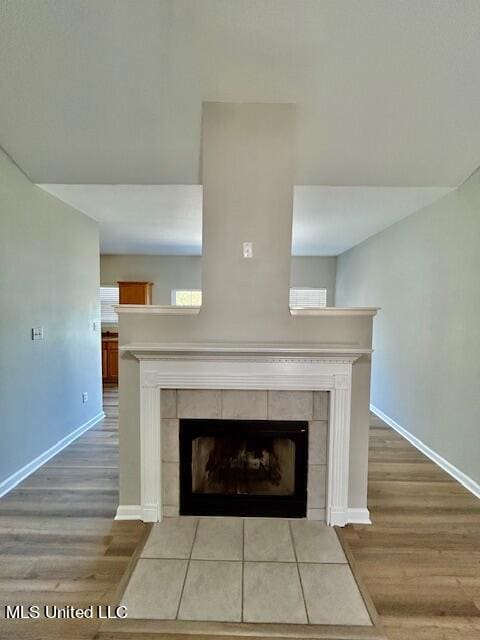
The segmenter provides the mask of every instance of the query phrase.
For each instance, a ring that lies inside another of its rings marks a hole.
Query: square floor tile
[[[299,566],[310,624],[355,625],[371,625],[372,623],[350,568],[348,565],[308,564],[299,564]]]
[[[122,600],[121,604],[128,607],[128,618],[136,618],[175,619],[177,612],[188,563],[188,560],[160,559],[139,559],[130,579]]]
[[[182,620],[194,620],[236,622],[241,621],[242,598],[242,562],[191,560],[188,570],[180,606],[178,618]]]
[[[240,518],[209,518],[207,519],[200,519],[192,552],[192,558],[200,560],[242,560],[243,538],[243,520]]]
[[[288,520],[263,518],[261,519],[246,519],[244,524],[245,528],[244,537],[244,559],[247,561],[279,561],[295,562],[295,555]]]
[[[244,567],[243,606],[243,616],[245,622],[272,623],[288,623],[307,624],[307,617],[296,563],[254,562],[245,562]]]
[[[153,525],[147,541],[141,555],[142,558],[166,558],[189,559],[197,525],[197,518],[182,516],[180,517],[166,518],[161,522]]]
[[[291,520],[291,526],[296,554],[298,562],[317,563],[348,563],[334,528],[328,526],[322,522],[302,520]]]

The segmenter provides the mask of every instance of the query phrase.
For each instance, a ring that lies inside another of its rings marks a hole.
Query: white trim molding
[[[102,411],[70,433],[30,462],[6,479],[0,485],[0,497],[2,497],[14,488],[22,481],[29,476],[70,444],[88,430],[94,426],[106,416]]]
[[[142,509],[141,505],[119,505],[116,513],[115,520],[142,520]]]
[[[334,307],[290,307],[290,314],[293,316],[367,316],[372,317],[376,315],[380,308],[368,308],[354,307],[350,308]]]
[[[202,307],[196,306],[155,305],[147,305],[125,304],[123,305],[114,305],[114,311],[118,314],[168,315],[198,315]]]
[[[480,484],[465,474],[459,469],[437,453],[415,436],[408,431],[403,427],[372,404],[370,404],[370,409],[373,413],[407,440],[415,447],[435,463],[453,478],[465,487],[469,491],[478,498],[480,498]]]
[[[348,493],[352,364],[363,354],[371,351],[350,346],[237,344],[140,344],[122,346],[122,351],[131,351],[140,362],[140,374],[141,508],[142,521],[155,522],[162,519],[161,454],[161,440],[160,417],[161,389],[207,389],[314,390],[330,392],[328,465],[326,520],[330,526],[343,526],[349,522]]]
[[[162,506],[161,502],[162,491],[161,480],[162,476],[161,471],[162,459],[161,452],[160,403],[161,395],[159,386],[153,385],[149,386],[140,383],[140,441],[141,451],[140,456],[142,521],[147,522],[162,521]]]
[[[370,513],[367,508],[348,508],[348,522],[352,524],[371,524]]]
[[[201,306],[154,305],[146,305],[125,304],[113,306],[114,310],[117,314],[133,314],[156,315],[198,315],[201,311]],[[376,315],[379,309],[377,308],[359,308],[325,307],[293,307],[289,309],[291,316],[367,316],[372,317]]]
[[[337,361],[340,356],[344,356],[348,361],[352,362],[362,355],[371,354],[373,349],[360,347],[357,343],[347,344],[325,344],[285,343],[280,345],[269,343],[176,343],[172,342],[166,343],[157,343],[131,343],[119,346],[120,351],[131,352],[138,360],[156,359],[160,353],[163,360],[171,356],[178,360],[183,356],[192,359],[196,354],[204,360],[206,355],[211,355],[217,359],[221,356],[226,356],[229,361],[235,356],[244,360],[250,356],[254,356],[256,362],[260,356],[272,356],[276,358],[294,356],[292,357],[320,356],[324,358],[331,356]]]

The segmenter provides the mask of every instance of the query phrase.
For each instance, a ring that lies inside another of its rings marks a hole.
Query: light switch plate
[[[252,258],[253,256],[253,243],[251,242],[244,242],[243,245],[243,257],[246,258]]]
[[[43,340],[44,335],[43,334],[43,327],[35,327],[31,329],[31,336],[32,340]]]

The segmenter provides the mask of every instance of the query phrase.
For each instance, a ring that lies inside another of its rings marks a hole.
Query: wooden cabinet
[[[102,335],[102,379],[104,383],[118,383],[118,334],[108,332]]]
[[[152,289],[153,283],[150,282],[118,281],[119,291],[119,304],[129,304],[148,305],[152,304]]]

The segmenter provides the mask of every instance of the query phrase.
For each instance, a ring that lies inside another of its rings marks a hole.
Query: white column
[[[335,374],[334,379],[334,388],[330,394],[328,475],[327,498],[327,524],[334,526],[345,526],[348,521],[348,497],[349,463],[350,425],[351,399],[351,364],[348,374]]]
[[[141,467],[141,496],[142,518],[143,522],[153,522],[160,521],[162,513],[161,494],[161,468],[160,417],[160,387],[142,387],[140,391],[140,427],[141,449],[140,461]]]

